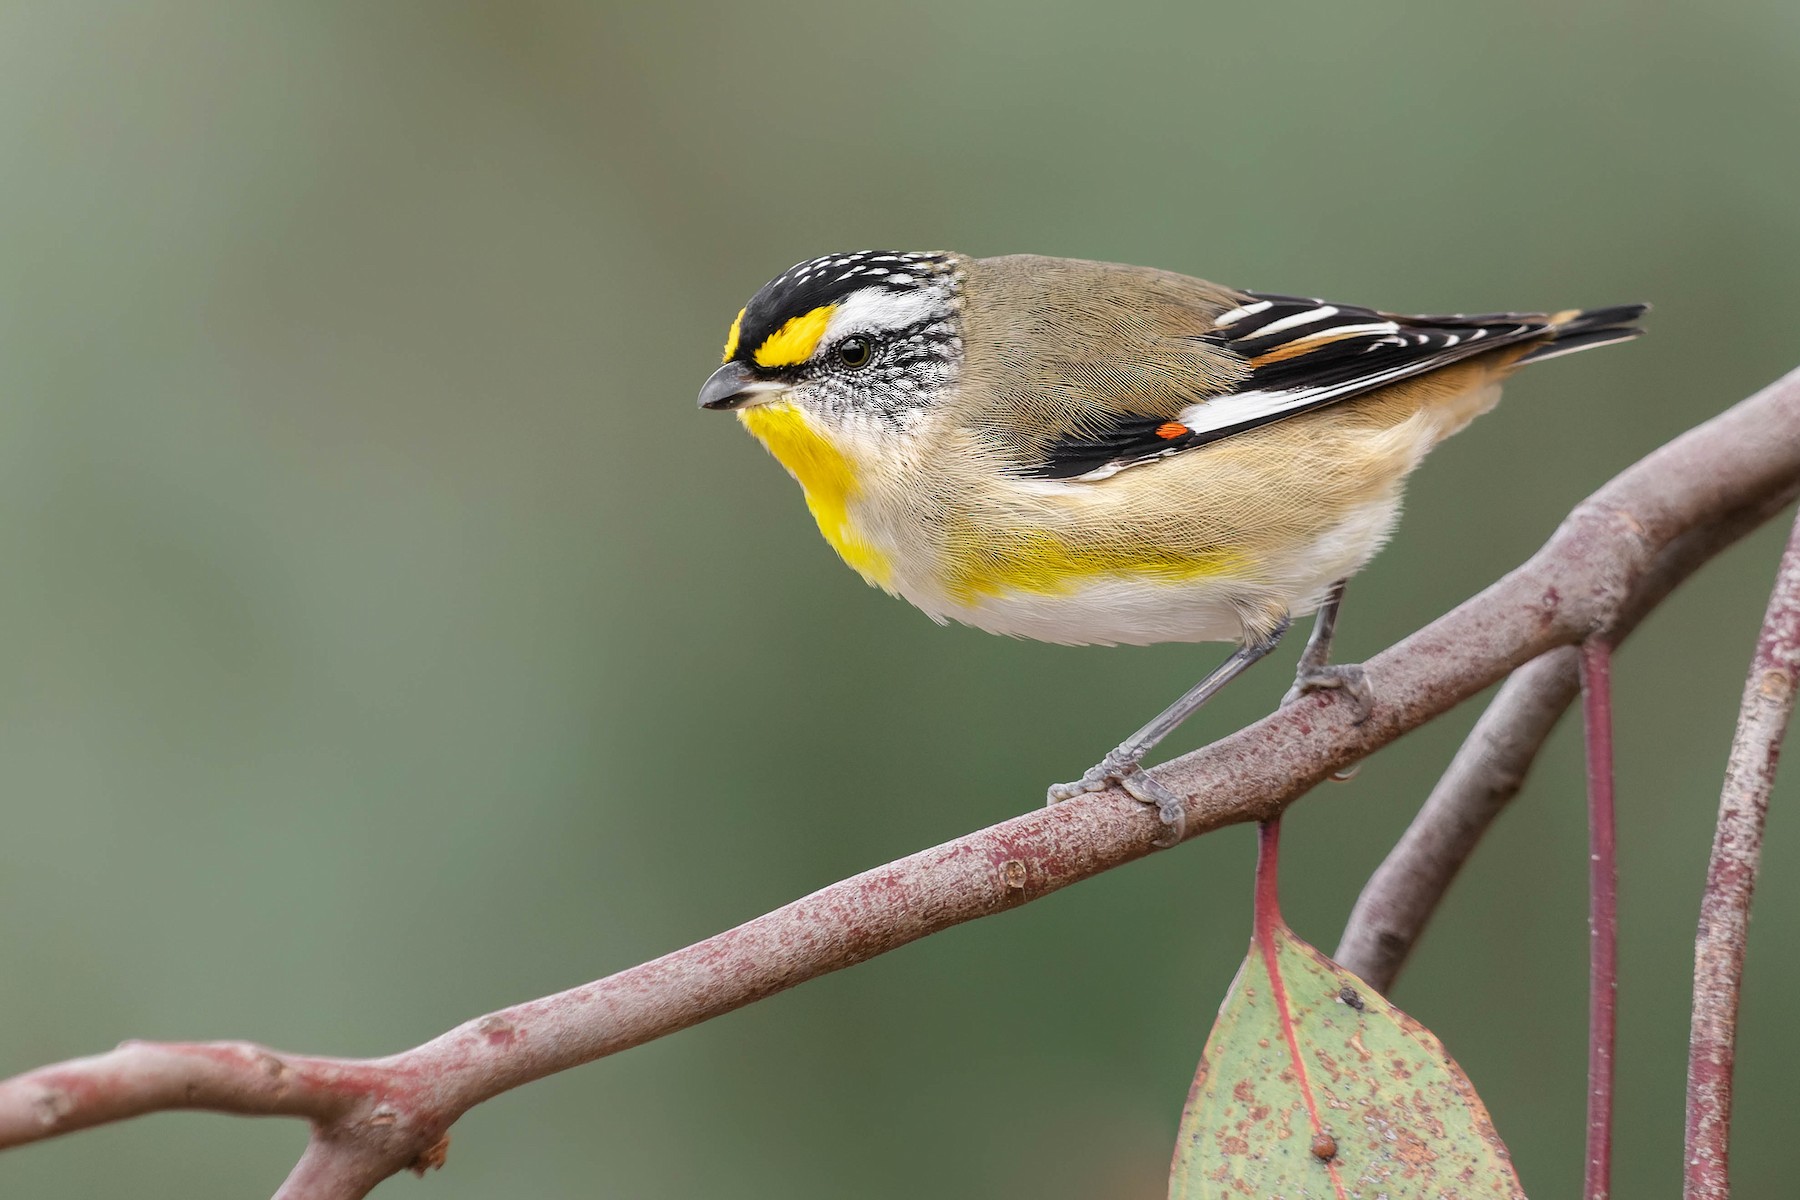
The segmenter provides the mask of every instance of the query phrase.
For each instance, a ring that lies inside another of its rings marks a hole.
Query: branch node
[[[407,1169],[422,1179],[429,1171],[440,1169],[445,1165],[451,1140],[449,1134],[445,1133],[409,1163]]]
[[[38,1123],[47,1130],[53,1129],[65,1117],[71,1112],[74,1106],[74,1099],[66,1089],[45,1086],[31,1101],[32,1109]]]
[[[1792,693],[1793,680],[1789,672],[1779,668],[1774,668],[1763,673],[1758,684],[1758,690],[1764,698],[1784,704]]]

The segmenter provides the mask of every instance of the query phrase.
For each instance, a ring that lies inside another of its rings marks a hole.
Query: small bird
[[[1074,782],[1049,788],[1050,803],[1117,784],[1160,814],[1159,846],[1183,837],[1183,802],[1142,769],[1149,750],[1235,677],[1271,651],[1296,618],[1317,614],[1286,703],[1311,690],[1340,688],[1364,719],[1372,702],[1361,668],[1327,661],[1345,583],[1387,540],[1399,516],[1403,481],[1431,449],[1496,403],[1502,382],[1520,365],[1638,336],[1643,304],[1550,313],[1409,316],[1306,298],[1233,289],[1167,271],[1062,258],[858,251],[802,261],[761,287],[731,325],[721,365],[701,388],[700,407],[732,411],[799,483],[823,537],[867,582],[903,597],[941,623],[954,620],[996,633],[1066,644],[1237,643],[1230,658]]]

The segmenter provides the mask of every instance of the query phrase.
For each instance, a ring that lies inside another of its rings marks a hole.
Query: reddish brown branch
[[[1525,665],[1506,680],[1397,844],[1363,887],[1333,958],[1381,992],[1389,991],[1444,895],[1484,834],[1522,787],[1533,762],[1559,719],[1579,693],[1578,650],[1563,646]],[[1668,545],[1605,634],[1615,646],[1683,581],[1714,556],[1788,506],[1800,492],[1800,479],[1787,488],[1713,523],[1692,529]]]
[[[0,1146],[16,1145],[163,1107],[306,1116],[315,1126],[309,1148],[279,1194],[292,1200],[359,1197],[383,1177],[439,1156],[446,1130],[467,1109],[512,1087],[660,1037],[967,920],[999,912],[1150,853],[1160,826],[1154,815],[1119,791],[1108,791],[1034,812],[833,885],[726,933],[591,984],[482,1017],[403,1054],[365,1062],[303,1058],[242,1046],[128,1047],[0,1081]],[[1190,838],[1236,822],[1272,818],[1314,785],[1556,646],[1573,644],[1612,624],[1664,548],[1681,535],[1787,489],[1800,474],[1800,372],[1796,372],[1639,462],[1577,508],[1536,556],[1481,594],[1364,665],[1381,703],[1363,724],[1329,693],[1310,697],[1156,772],[1162,782],[1186,796]]]
[[[1581,644],[1580,667],[1586,749],[1590,877],[1590,1013],[1586,1163],[1583,1200],[1608,1200],[1610,1194],[1617,1009],[1617,949],[1618,915],[1616,832],[1612,732],[1611,646],[1598,634]]]
[[[1490,825],[1522,788],[1528,770],[1552,729],[1579,690],[1575,648],[1564,646],[1521,667],[1503,685],[1470,732],[1452,762],[1402,836],[1367,882],[1353,909],[1333,958],[1377,990],[1389,992],[1438,904]]]
[[[1750,668],[1724,783],[1698,928],[1688,1084],[1684,1200],[1729,1200],[1728,1159],[1737,1014],[1744,966],[1750,908],[1759,865],[1763,831],[1782,740],[1794,706],[1797,674],[1800,670],[1800,523],[1798,519],[1783,555]]]

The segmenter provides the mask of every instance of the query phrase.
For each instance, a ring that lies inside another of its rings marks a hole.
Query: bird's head
[[[953,254],[863,251],[821,256],[796,265],[763,286],[739,313],[726,340],[722,366],[707,380],[698,397],[702,408],[736,411],[755,432],[764,406],[775,406],[800,413],[828,435],[869,436],[906,429],[954,383],[962,351],[959,294],[962,260]]]

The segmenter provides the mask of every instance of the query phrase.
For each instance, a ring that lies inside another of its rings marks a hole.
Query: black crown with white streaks
[[[749,364],[757,347],[789,320],[838,301],[853,292],[872,287],[896,293],[914,291],[937,282],[952,269],[952,256],[943,253],[868,250],[825,255],[796,264],[764,285],[746,305],[740,326],[736,360]]]

